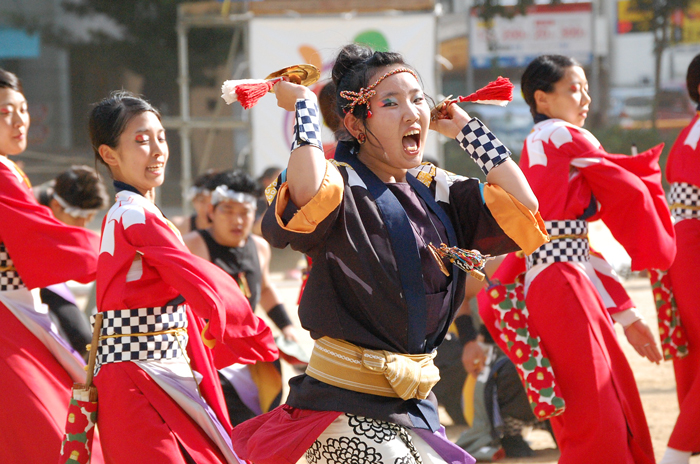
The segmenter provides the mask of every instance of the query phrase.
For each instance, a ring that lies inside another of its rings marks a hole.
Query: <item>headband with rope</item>
[[[372,96],[376,95],[376,86],[380,84],[386,78],[398,73],[407,72],[411,74],[419,81],[419,79],[415,71],[408,68],[400,67],[386,73],[369,86],[361,88],[358,92],[346,90],[340,92],[339,95],[346,100],[349,100],[351,103],[346,104],[343,108],[346,114],[353,111],[356,105],[367,104],[367,118],[371,118],[372,115],[369,100]]]

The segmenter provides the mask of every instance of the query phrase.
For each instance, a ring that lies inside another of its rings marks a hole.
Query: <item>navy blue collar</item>
[[[540,113],[535,113],[533,117],[534,123],[536,124],[544,121],[550,119],[550,117]]]
[[[426,347],[426,331],[427,309],[420,257],[411,225],[403,207],[395,196],[377,176],[359,160],[350,145],[341,141],[336,148],[335,159],[350,165],[364,182],[378,209],[386,226],[397,267],[408,311],[408,349],[410,353],[422,353],[427,348],[432,351],[432,346]],[[449,245],[456,245],[456,233],[447,215],[436,202],[432,193],[411,174],[406,173],[407,181],[438,217],[446,229]],[[453,267],[452,299],[456,287],[457,269]]]
[[[118,193],[121,191],[128,191],[139,194],[139,195],[143,196],[136,188],[130,185],[120,181],[114,180],[113,183],[116,193]]]
[[[696,107],[696,111],[700,111],[700,101]]]

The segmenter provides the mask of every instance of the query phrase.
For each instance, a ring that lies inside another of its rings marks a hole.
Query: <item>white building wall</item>
[[[648,85],[653,85],[654,75],[653,35],[649,33],[632,33],[628,34],[614,34],[612,40],[611,73],[611,86],[616,87],[624,87]]]

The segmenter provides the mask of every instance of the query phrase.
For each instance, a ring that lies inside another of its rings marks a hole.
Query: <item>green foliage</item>
[[[683,12],[687,11],[690,0],[631,0],[631,6],[636,9],[642,11],[649,11],[653,12],[653,18],[650,26],[654,36],[655,76],[654,80],[655,94],[654,102],[652,112],[652,120],[655,129],[660,97],[662,56],[664,51],[670,43],[675,42],[674,35],[670,33],[669,28],[671,15],[680,10]]]
[[[474,5],[477,9],[478,14],[480,18],[487,22],[487,24],[490,28],[490,22],[494,17],[499,16],[507,18],[512,18],[519,14],[524,15],[528,7],[535,4],[534,0],[517,0],[514,6],[505,6],[501,4],[500,0],[475,0]],[[561,0],[554,0],[552,4],[559,4]]]

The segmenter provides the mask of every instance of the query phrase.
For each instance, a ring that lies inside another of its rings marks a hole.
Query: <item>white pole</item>
[[[181,149],[181,187],[182,209],[184,215],[189,216],[191,209],[187,196],[191,183],[191,153],[190,126],[189,128],[190,114],[189,77],[188,60],[188,27],[180,23],[177,28],[178,40],[178,53],[179,73],[178,82],[179,86],[181,118],[182,124],[180,129]],[[179,10],[180,16],[182,16],[182,10]]]

